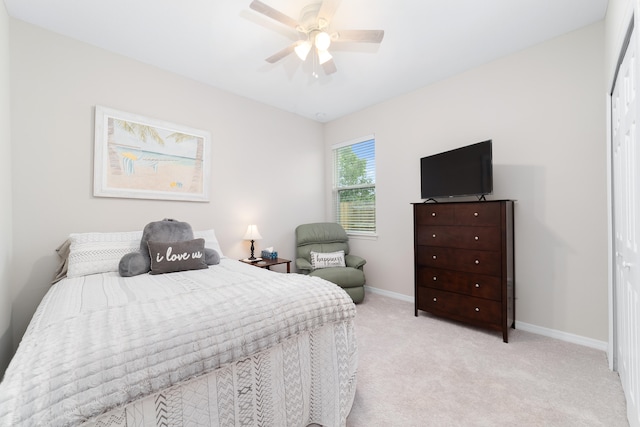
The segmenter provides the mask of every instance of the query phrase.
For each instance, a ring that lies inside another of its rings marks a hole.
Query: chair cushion
[[[326,268],[312,271],[308,275],[319,277],[334,283],[343,288],[348,288],[362,286],[365,284],[365,276],[362,270],[350,267],[335,267],[333,268]]]
[[[312,223],[300,225],[296,229],[296,242],[298,246],[304,245],[315,244],[342,243],[348,241],[348,236],[345,230],[338,223]]]

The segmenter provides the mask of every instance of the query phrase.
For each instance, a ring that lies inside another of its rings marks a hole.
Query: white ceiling
[[[393,97],[419,88],[495,59],[603,19],[607,10],[607,0],[341,0],[329,29],[382,29],[386,32],[382,44],[333,44],[331,49],[338,72],[329,76],[312,77],[311,60],[302,63],[294,54],[275,64],[268,64],[264,59],[298,39],[295,31],[249,8],[250,0],[4,0],[9,16],[88,43],[320,122],[326,122]],[[296,19],[304,7],[317,0],[262,0],[268,5]]]

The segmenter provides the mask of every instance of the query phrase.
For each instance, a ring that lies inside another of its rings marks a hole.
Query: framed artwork
[[[206,131],[119,111],[101,106],[96,106],[95,115],[94,192],[94,196],[107,197],[174,200],[209,202],[210,167],[210,133]]]

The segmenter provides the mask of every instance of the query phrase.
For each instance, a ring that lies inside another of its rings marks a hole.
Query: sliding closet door
[[[640,145],[637,124],[638,107],[637,86],[638,80],[637,47],[634,30],[629,36],[629,43],[620,65],[612,95],[612,142],[614,239],[613,246],[615,257],[614,297],[615,313],[615,354],[618,370],[627,401],[627,414],[631,426],[640,426],[640,388],[639,325],[640,251],[639,245],[640,241],[640,194]]]

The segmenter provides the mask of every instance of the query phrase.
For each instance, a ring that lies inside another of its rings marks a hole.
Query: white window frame
[[[370,237],[374,238],[377,237],[377,208],[376,177],[377,173],[374,161],[374,181],[372,184],[364,184],[351,186],[339,187],[337,156],[338,150],[342,148],[373,140],[374,148],[374,159],[375,161],[375,154],[376,140],[374,134],[335,144],[331,146],[332,163],[333,173],[332,208],[332,212],[335,222],[340,223],[338,216],[339,209],[338,206],[338,196],[340,191],[345,190],[363,188],[373,188],[375,195],[374,208],[373,231],[361,231],[351,230],[345,227],[347,234],[351,236],[356,236],[365,238]]]

